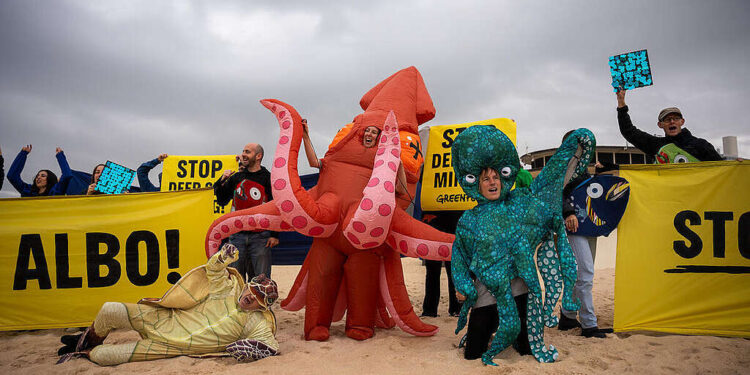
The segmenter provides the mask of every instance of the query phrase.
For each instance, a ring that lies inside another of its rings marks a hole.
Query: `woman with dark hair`
[[[104,168],[106,164],[98,164],[92,171],[90,184],[86,190],[81,193],[83,195],[97,195],[102,193],[96,191],[96,186]]]
[[[64,195],[67,184],[69,180],[72,176],[72,172],[65,157],[63,150],[57,146],[56,150],[56,157],[62,172],[62,175],[59,182],[57,177],[51,170],[40,170],[36,175],[33,181],[33,185],[25,183],[20,176],[25,164],[27,156],[31,151],[33,145],[29,145],[23,147],[11,165],[7,173],[7,179],[21,195],[23,197],[43,196],[52,195]]]

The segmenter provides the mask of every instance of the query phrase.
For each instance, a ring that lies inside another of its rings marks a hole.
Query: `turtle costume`
[[[279,345],[275,338],[276,320],[270,307],[278,297],[276,283],[262,275],[256,277],[247,285],[260,306],[259,310],[245,311],[240,308],[239,301],[245,287],[244,278],[233,268],[226,266],[237,259],[237,252],[233,245],[227,244],[209,259],[206,265],[191,270],[160,298],[144,298],[136,304],[108,302],[103,305],[92,325],[81,336],[64,336],[62,342],[67,345],[60,349],[61,363],[75,356],[87,356],[94,362],[101,365],[114,365],[122,363],[167,358],[183,355],[202,356],[222,356],[231,355],[240,360],[255,360],[278,354]],[[101,345],[111,329],[133,329],[141,335],[142,339],[134,343]]]

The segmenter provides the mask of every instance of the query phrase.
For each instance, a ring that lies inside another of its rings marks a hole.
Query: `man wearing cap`
[[[276,322],[271,307],[279,295],[276,283],[263,275],[256,276],[247,285],[236,270],[226,266],[238,258],[237,248],[227,243],[203,266],[193,269],[184,276],[160,299],[143,299],[136,304],[107,302],[102,307],[92,325],[81,334],[63,336],[61,340],[64,345],[58,352],[62,357],[58,363],[62,363],[73,357],[86,357],[100,365],[116,365],[122,363],[167,358],[183,355],[212,356],[233,356],[239,361],[252,361],[278,354],[279,345],[275,338]],[[136,342],[121,344],[102,344],[112,329],[133,329],[143,338]]]
[[[693,136],[688,129],[683,128],[685,121],[680,110],[676,107],[665,108],[659,113],[657,125],[665,132],[665,137],[654,136],[638,129],[633,125],[628,112],[628,107],[625,102],[625,96],[626,90],[622,89],[616,93],[618,103],[617,112],[620,131],[625,139],[651,157],[656,157],[663,146],[673,144],[700,161],[712,161],[723,160],[714,147],[706,140]]]

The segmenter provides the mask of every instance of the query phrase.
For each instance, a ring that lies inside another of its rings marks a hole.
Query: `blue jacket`
[[[139,182],[140,190],[142,192],[153,192],[160,191],[160,188],[153,185],[148,178],[148,174],[156,165],[161,164],[157,157],[151,161],[145,162],[138,167],[137,171],[137,178]]]
[[[21,195],[23,197],[39,196],[38,192],[34,192],[32,189],[33,186],[22,181],[20,176],[25,164],[28,152],[21,150],[9,168],[7,174],[7,179]],[[63,195],[68,183],[72,177],[72,172],[65,157],[64,152],[56,153],[56,157],[62,173],[58,183],[48,189],[49,193],[43,195]]]

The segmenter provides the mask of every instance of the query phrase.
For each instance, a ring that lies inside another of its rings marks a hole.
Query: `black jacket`
[[[242,199],[248,206],[256,206],[273,200],[273,196],[270,179],[271,180],[270,172],[262,165],[260,170],[253,172],[243,171],[237,172],[230,176],[227,180],[222,183],[220,178],[214,184],[214,192],[217,199],[217,203],[223,206],[235,199],[233,203],[233,208],[237,206],[237,199]],[[246,179],[263,187],[265,197],[252,197],[242,191],[241,193],[248,196],[240,197],[235,197],[238,192],[238,188]],[[278,232],[271,231],[271,237],[279,238]]]
[[[628,107],[626,106],[621,108],[617,108],[618,120],[620,131],[624,138],[638,148],[648,155],[655,156],[660,148],[668,144],[672,143],[684,150],[696,158],[701,161],[715,161],[723,159],[709,142],[701,138],[694,137],[687,128],[682,128],[681,132],[674,137],[668,136],[655,136],[642,131],[638,129],[633,125],[628,112]]]

